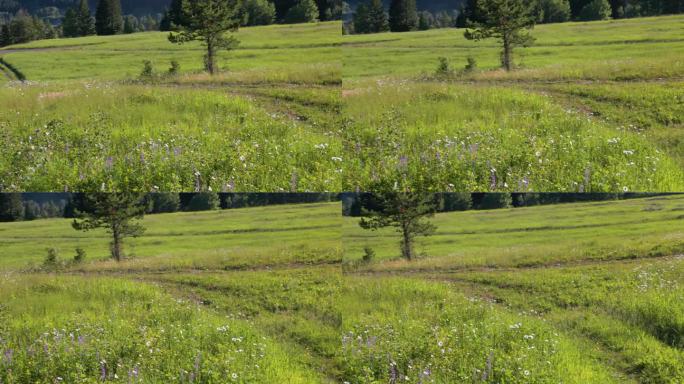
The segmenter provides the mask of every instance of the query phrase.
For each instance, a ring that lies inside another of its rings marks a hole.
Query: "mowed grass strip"
[[[343,240],[345,263],[354,268],[373,271],[402,270],[446,270],[542,266],[563,263],[576,263],[605,260],[666,256],[684,254],[684,196],[673,195],[617,201],[567,204],[495,210],[456,212],[437,214],[433,220],[438,229],[434,236],[417,239],[417,252],[424,255],[411,263],[400,259],[398,235],[391,229],[367,232],[358,226],[358,218],[345,218]],[[376,261],[369,263],[359,263],[365,247],[371,247],[376,253]]]
[[[55,248],[62,259],[72,259],[77,247],[85,249],[88,261],[71,269],[91,272],[118,271],[205,269],[244,269],[306,264],[328,264],[337,263],[341,260],[339,203],[322,203],[237,209],[211,212],[147,215],[142,223],[148,229],[142,237],[126,240],[125,251],[130,258],[120,263],[108,260],[110,239],[105,231],[79,232],[71,228],[71,221],[67,219],[54,219],[31,222],[7,223],[0,224],[1,269],[25,269],[31,266],[39,266],[47,254],[47,248]]]

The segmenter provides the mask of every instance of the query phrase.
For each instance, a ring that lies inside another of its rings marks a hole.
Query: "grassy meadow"
[[[303,383],[332,382],[341,374],[336,359],[341,318],[334,304],[340,289],[340,203],[271,206],[210,212],[149,215],[142,222],[148,230],[142,237],[126,241],[127,259],[118,264],[107,259],[108,241],[104,230],[84,233],[70,229],[70,221],[61,219],[2,224],[0,298],[0,379],[4,383],[35,382],[89,383],[103,381],[130,383],[265,383],[276,382]],[[63,261],[73,257],[74,247],[81,247],[88,254],[85,262],[54,269],[39,268],[48,248],[55,248]]]
[[[343,113],[345,120],[344,151],[356,153],[355,162],[346,163],[346,173],[353,176],[343,181],[344,190],[364,189],[373,178],[388,178],[404,184],[416,183],[429,186],[434,190],[599,191],[681,191],[684,181],[682,113],[682,75],[684,71],[683,16],[669,16],[612,21],[539,25],[531,33],[537,39],[533,47],[516,49],[516,70],[509,73],[499,70],[499,49],[495,40],[476,42],[466,40],[461,29],[444,29],[416,32],[344,36],[343,41]],[[448,58],[452,74],[435,75],[439,57]],[[469,57],[475,59],[478,67],[470,72],[462,71]]]
[[[440,213],[432,220],[437,226],[436,235],[419,240],[420,258],[411,262],[399,260],[399,236],[389,231],[362,231],[358,226],[358,218],[345,218],[343,241],[345,274],[350,293],[342,325],[348,336],[344,349],[349,363],[347,372],[359,382],[389,382],[394,377],[407,377],[410,382],[571,383],[676,383],[684,380],[684,353],[682,349],[684,241],[683,219],[684,195],[591,203],[578,203],[510,209]],[[374,260],[361,262],[364,246],[377,252]]]
[[[22,191],[113,191],[123,189],[178,191],[213,189],[219,191],[337,191],[341,189],[339,174],[343,157],[339,133],[340,87],[341,79],[339,22],[285,25],[241,29],[236,35],[242,42],[237,50],[221,53],[218,60],[224,72],[213,77],[201,73],[203,52],[200,44],[175,45],[168,42],[165,33],[144,33],[122,36],[43,40],[0,50],[0,56],[24,73],[28,82],[5,82],[0,88],[0,119],[3,147],[0,151],[0,185],[3,190]],[[140,80],[143,59],[150,60],[155,68],[154,77]],[[172,59],[180,64],[180,73],[172,76],[165,73]]]

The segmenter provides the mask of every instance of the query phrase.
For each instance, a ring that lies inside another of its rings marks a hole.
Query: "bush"
[[[187,208],[188,211],[199,211],[218,210],[220,207],[220,200],[218,194],[213,192],[201,192],[194,195],[190,201]]]
[[[475,71],[477,68],[477,64],[476,60],[472,57],[468,57],[466,66],[464,67],[464,71],[465,73],[469,73]]]
[[[242,21],[241,25],[247,26],[262,25],[268,25],[274,22],[276,13],[275,6],[273,3],[267,0],[244,0],[241,4]]]
[[[169,74],[174,76],[178,74],[180,71],[180,65],[177,60],[172,60],[170,63],[170,67],[168,71]]]
[[[86,258],[86,254],[85,250],[79,247],[75,248],[76,254],[73,259],[76,264],[83,262]]]
[[[143,63],[143,69],[140,74],[141,79],[142,78],[151,78],[153,75],[154,70],[153,67],[152,62],[148,60],[144,60]]]
[[[47,254],[43,263],[45,267],[53,267],[57,265],[58,261],[58,253],[56,249],[54,248],[50,248],[47,250]]]
[[[438,58],[439,62],[435,73],[438,76],[447,76],[451,74],[452,72],[448,58],[444,57],[440,57]]]
[[[593,0],[585,6],[581,11],[579,15],[579,19],[583,21],[587,21],[604,20],[609,18],[611,14],[611,6],[607,0]]]
[[[367,246],[365,247],[364,248],[364,254],[362,258],[363,261],[367,263],[372,261],[375,257],[375,252],[371,247]]]

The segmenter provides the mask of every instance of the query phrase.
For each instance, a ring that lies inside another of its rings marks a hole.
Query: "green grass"
[[[339,159],[343,158],[339,127],[341,73],[339,23],[321,23],[245,28],[237,33],[242,42],[240,49],[219,55],[219,65],[229,67],[215,77],[201,73],[203,51],[199,43],[179,46],[167,42],[166,33],[144,33],[128,35],[38,41],[1,50],[0,55],[27,75],[28,83],[5,82],[0,88],[0,102],[5,107],[0,112],[1,137],[4,144],[0,150],[0,189],[18,191],[78,191],[134,189],[142,190],[185,191],[211,188],[216,191],[341,191]],[[145,81],[138,80],[143,58],[153,61],[157,75]],[[174,77],[164,74],[171,60],[179,61],[182,73]]]
[[[390,231],[369,232],[358,229],[357,218],[346,218],[343,239],[348,286],[342,311],[345,329],[349,334],[346,359],[349,375],[364,383],[388,380],[392,361],[396,362],[399,374],[417,382],[426,366],[436,382],[487,382],[676,383],[684,380],[684,336],[683,244],[684,196],[670,196],[594,203],[578,203],[503,210],[458,212],[439,214],[432,220],[437,226],[437,235],[420,240],[418,249],[426,254],[411,263],[398,260],[398,236]],[[376,250],[376,260],[364,263],[359,260],[366,245]],[[530,376],[519,375],[526,370]]]
[[[3,250],[0,260],[0,269],[23,269],[41,264],[47,253],[47,248],[55,248],[63,259],[71,259],[75,254],[75,248],[80,247],[86,251],[88,259],[87,263],[71,268],[80,271],[110,271],[212,270],[275,267],[289,265],[324,264],[335,263],[341,260],[339,203],[322,203],[239,209],[197,213],[182,213],[151,215],[146,216],[142,223],[147,229],[141,238],[127,239],[125,246],[129,259],[119,263],[108,260],[109,235],[103,230],[80,232],[71,228],[71,221],[67,219],[54,219],[31,222],[9,223],[0,224],[0,243]]]
[[[425,256],[409,264],[400,258],[398,234],[389,229],[370,231],[360,229],[357,218],[344,218],[344,260],[351,267],[374,270],[439,270],[543,266],[561,263],[666,256],[684,253],[684,195],[674,195],[629,200],[570,204],[491,210],[440,213],[432,220],[437,227],[436,235],[417,239],[417,251]],[[369,264],[358,264],[367,245],[376,251],[376,261]]]
[[[96,36],[68,39],[43,40],[5,48],[5,50],[26,49],[5,54],[0,49],[0,55],[24,72],[28,80],[36,81],[75,80],[119,80],[138,76],[142,68],[143,59],[150,60],[158,71],[166,71],[171,60],[178,61],[184,74],[202,71],[203,47],[198,43],[183,45],[174,45],[167,40],[168,34],[163,32],[149,32],[130,35],[108,36]],[[322,23],[294,25],[278,25],[261,27],[243,28],[234,35],[242,42],[237,50],[219,53],[218,65],[229,72],[226,76],[238,82],[243,74],[247,82],[271,81],[278,78],[287,80],[286,74],[293,76],[310,76],[313,82],[340,82],[340,22]],[[322,76],[318,81],[315,76]]]
[[[0,348],[3,352],[3,362],[0,372],[2,382],[52,382],[93,383],[101,381],[128,383],[208,382],[237,383],[272,382],[310,383],[316,380],[316,375],[289,355],[288,351],[256,329],[249,321],[222,316],[211,311],[202,310],[194,302],[177,300],[154,286],[124,279],[77,277],[57,277],[38,275],[9,275],[0,280],[0,290],[3,300],[0,310]]]
[[[415,184],[435,190],[480,191],[508,190],[525,191],[681,191],[684,175],[681,118],[682,110],[681,79],[684,75],[684,42],[681,38],[682,15],[675,16],[583,23],[538,25],[531,33],[537,40],[533,47],[516,49],[518,69],[509,73],[498,69],[500,50],[495,40],[467,41],[461,29],[442,29],[416,32],[345,36],[343,40],[344,115],[347,120],[344,140],[345,152],[354,153],[354,161],[345,164],[349,178],[343,181],[344,190],[368,189],[375,177],[393,180],[400,185]],[[454,72],[451,76],[435,76],[439,57],[447,57]],[[470,56],[477,61],[478,69],[467,74],[461,71]]]

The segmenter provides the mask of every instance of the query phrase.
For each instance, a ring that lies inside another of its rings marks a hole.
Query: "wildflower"
[[[344,160],[340,157],[332,157],[331,160],[334,161],[340,162]]]
[[[231,377],[233,378],[231,379],[235,379],[234,380],[238,378],[238,374],[236,373],[232,373]]]

